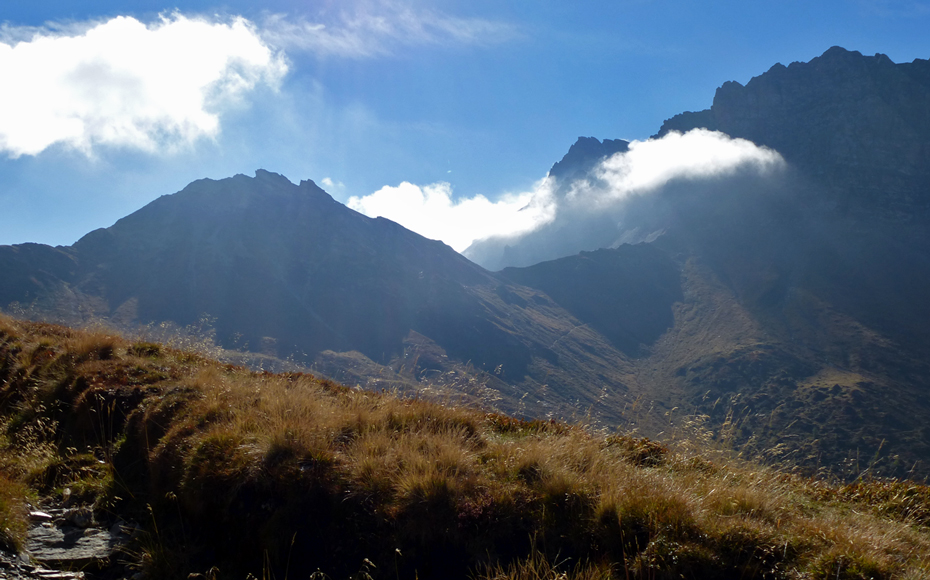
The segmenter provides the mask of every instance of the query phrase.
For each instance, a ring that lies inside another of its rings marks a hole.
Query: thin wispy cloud
[[[345,189],[345,185],[340,181],[335,181],[329,177],[324,177],[321,181],[321,185],[325,188],[330,192],[337,191],[341,191]]]
[[[23,29],[7,27],[0,31],[0,106],[0,150],[12,157],[38,154],[56,144],[79,150],[90,157],[98,146],[123,147],[151,152],[176,150],[199,139],[216,137],[220,129],[220,116],[226,108],[237,104],[258,85],[277,87],[288,68],[283,55],[269,47],[250,22],[242,18],[219,21],[177,14],[165,15],[154,23],[144,23],[131,17],[116,17],[105,21]]]
[[[463,18],[428,9],[416,8],[394,2],[375,2],[354,5],[315,21],[307,18],[293,19],[283,14],[274,14],[266,17],[262,24],[262,36],[272,45],[291,51],[306,51],[321,56],[364,58],[391,54],[400,48],[421,45],[473,45],[486,46],[508,41],[518,36],[518,29],[511,24],[476,18]]]

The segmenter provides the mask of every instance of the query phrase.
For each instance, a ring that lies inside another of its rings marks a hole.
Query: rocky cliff
[[[732,81],[723,84],[716,92],[711,108],[703,111],[682,113],[666,121],[658,132],[660,136],[670,131],[687,131],[700,126],[776,149],[791,163],[826,187],[830,195],[825,201],[860,219],[882,219],[907,222],[930,216],[930,59],[897,64],[881,53],[869,57],[836,46],[806,63],[776,64],[767,72],[750,80],[745,86]]]
[[[638,379],[653,399],[706,415],[711,430],[756,449],[777,448],[803,463],[885,468],[900,474],[917,464],[920,472],[928,470],[930,439],[921,419],[930,411],[930,326],[930,250],[928,202],[930,196],[930,68],[928,60],[898,65],[881,55],[869,57],[835,47],[809,62],[775,67],[743,86],[730,81],[719,88],[709,110],[679,115],[665,122],[658,135],[704,127],[773,148],[787,160],[788,170],[780,181],[730,182],[725,190],[709,191],[683,184],[628,202],[613,227],[662,232],[642,248],[626,246],[503,271],[504,276],[541,289],[635,357]],[[652,311],[651,323],[665,321],[658,336],[638,324],[632,306],[640,312]],[[655,275],[662,263],[678,274],[658,284]],[[587,163],[601,159],[595,150]],[[628,348],[634,335],[639,348]]]

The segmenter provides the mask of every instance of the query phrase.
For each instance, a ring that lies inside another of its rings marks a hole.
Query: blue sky
[[[202,177],[220,178],[265,167],[295,180],[312,179],[341,201],[402,189],[402,183],[458,201],[480,199],[492,205],[539,189],[539,181],[579,135],[644,140],[656,132],[663,120],[681,111],[708,108],[716,88],[728,79],[744,83],[778,62],[808,61],[835,44],[867,54],[884,53],[897,63],[930,56],[930,2],[897,0],[700,2],[678,0],[548,1],[270,1],[261,3],[194,1],[176,3],[72,1],[3,4],[0,19],[0,245],[33,241],[62,246]]]

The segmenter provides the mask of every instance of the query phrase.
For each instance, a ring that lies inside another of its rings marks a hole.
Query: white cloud
[[[427,9],[416,9],[397,2],[381,1],[361,3],[341,11],[333,17],[326,15],[316,22],[305,19],[294,21],[284,15],[276,14],[267,17],[263,23],[262,36],[272,45],[289,50],[304,50],[323,56],[358,58],[369,57],[392,53],[395,47],[446,44],[473,45],[488,45],[506,41],[517,36],[516,28],[510,24],[475,18],[461,18]]]
[[[530,192],[503,195],[493,202],[481,195],[455,200],[448,182],[422,186],[405,182],[396,187],[386,186],[369,196],[349,198],[347,206],[371,217],[386,217],[428,238],[441,240],[461,252],[477,241],[497,239],[501,246],[520,244],[523,237],[538,231],[545,236],[546,226],[551,226],[552,236],[564,238],[552,244],[535,239],[530,243],[540,247],[559,247],[556,253],[542,259],[549,259],[603,246],[614,241],[595,239],[603,232],[590,225],[613,213],[622,201],[631,196],[654,193],[673,180],[702,180],[726,177],[744,170],[763,175],[783,167],[785,163],[779,153],[742,139],[734,139],[722,133],[698,129],[685,134],[670,133],[659,139],[630,142],[629,150],[603,160],[593,168],[586,179],[560,185],[551,178],[542,179]],[[578,247],[566,248],[565,244],[580,243]],[[570,230],[578,235],[567,235]]]
[[[91,155],[99,145],[133,148],[151,152],[188,145],[198,139],[215,137],[220,130],[219,116],[223,109],[240,101],[244,95],[262,83],[276,88],[287,69],[283,56],[267,46],[251,23],[242,18],[219,22],[173,14],[148,25],[130,17],[118,17],[102,22],[58,28],[28,29],[4,28],[0,34],[0,126],[0,149],[12,156],[35,155],[58,143]]]
[[[573,184],[568,199],[579,203],[601,205],[632,195],[654,191],[673,180],[714,178],[732,175],[738,171],[749,169],[763,173],[782,167],[785,163],[780,154],[770,149],[758,146],[748,140],[732,138],[722,133],[700,128],[685,133],[671,132],[661,138],[630,142],[628,151],[616,154],[602,162],[592,173],[593,181],[583,181]]]
[[[340,181],[335,181],[329,177],[325,177],[321,180],[321,184],[326,188],[331,191],[338,190],[343,190],[346,186]]]
[[[386,217],[428,238],[441,240],[457,251],[464,251],[473,241],[495,235],[517,235],[527,232],[552,219],[553,215],[551,180],[545,179],[538,183],[534,191],[517,194],[502,195],[495,203],[481,195],[461,200],[453,200],[451,184],[441,182],[424,186],[404,182],[396,187],[387,186],[367,196],[350,198],[347,203],[349,207],[371,217]]]

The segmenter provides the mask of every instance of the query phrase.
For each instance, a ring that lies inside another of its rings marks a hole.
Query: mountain
[[[615,217],[609,213],[603,213],[597,217],[583,215],[584,227],[575,228],[571,204],[563,203],[572,196],[572,189],[575,184],[598,180],[593,174],[598,163],[618,153],[629,151],[629,142],[622,140],[599,140],[593,137],[579,137],[560,161],[555,163],[550,170],[543,188],[551,195],[552,200],[559,205],[560,220],[546,224],[534,231],[523,235],[518,239],[494,237],[476,241],[463,252],[465,256],[491,270],[499,270],[507,266],[529,266],[559,256],[569,255],[577,252],[579,248],[592,250],[598,247],[586,247],[593,231],[597,232],[599,239],[607,240],[603,245],[609,245],[617,241],[617,229]]]
[[[168,322],[178,328],[209,320],[221,345],[299,361],[319,372],[351,384],[467,398],[527,416],[580,418],[610,427],[621,422],[651,436],[673,437],[682,430],[757,454],[790,459],[810,470],[825,467],[854,478],[868,472],[930,476],[930,324],[930,120],[930,67],[926,61],[904,64],[834,48],[808,63],[778,65],[744,85],[725,83],[707,110],[666,120],[658,136],[697,129],[720,132],[775,150],[786,162],[778,172],[738,172],[710,180],[675,179],[649,195],[631,195],[609,211],[578,210],[527,237],[470,248],[468,255],[502,256],[511,267],[492,273],[451,250],[384,219],[369,219],[339,204],[309,180],[296,185],[273,173],[198,181],[65,248],[30,244],[0,247],[0,306],[25,315],[78,324],[99,319],[126,328]],[[603,160],[630,152],[631,143],[584,137],[551,169],[547,186],[556,200],[571,199],[574,188],[599,181]],[[580,238],[597,244],[577,254]],[[562,259],[539,261],[554,252]]]
[[[924,421],[930,410],[930,227],[930,162],[930,65],[927,61],[896,65],[880,54],[870,58],[835,47],[810,62],[776,66],[743,86],[730,82],[718,89],[711,109],[666,120],[658,136],[702,128],[722,132],[777,150],[788,163],[788,171],[774,179],[730,180],[722,188],[675,185],[628,202],[614,228],[659,233],[641,246],[624,245],[521,268],[503,269],[506,278],[540,289],[633,357],[639,380],[653,398],[706,416],[705,426],[730,442],[757,450],[772,448],[810,466],[847,466],[854,477],[869,468],[898,473],[928,473],[930,437]],[[576,165],[589,168],[602,156],[596,151]]]
[[[744,86],[732,81],[723,84],[717,91],[710,109],[680,114],[666,121],[658,134],[703,127],[776,149],[790,162],[826,188],[824,203],[835,204],[839,212],[869,221],[880,219],[907,222],[918,218],[925,219],[930,211],[930,115],[927,104],[930,93],[930,59],[898,64],[881,54],[870,57],[838,47],[834,47],[807,63],[777,64],[764,74],[752,79]]]
[[[244,348],[275,357],[292,357],[338,379],[378,387],[415,389],[445,385],[457,394],[463,390],[506,409],[538,415],[572,416],[609,397],[617,400],[599,411],[615,420],[634,382],[625,355],[537,290],[510,282],[475,265],[441,242],[428,240],[386,219],[371,219],[345,207],[308,180],[295,185],[280,175],[261,170],[252,178],[243,175],[221,180],[198,180],[174,195],[163,196],[108,228],[89,233],[71,247],[53,248],[34,244],[0,247],[0,270],[6,273],[0,286],[0,305],[29,304],[44,317],[71,323],[100,319],[127,327],[168,321],[179,328],[209,321],[221,346]]]
[[[584,178],[599,160],[609,157],[617,153],[629,151],[629,141],[606,139],[602,141],[593,137],[579,137],[560,161],[555,163],[550,170],[548,175],[561,181],[567,183],[579,178]]]
[[[930,61],[896,64],[882,54],[868,57],[835,46],[810,62],[776,66],[743,86],[733,82],[726,83],[717,91],[712,108],[698,113],[685,113],[666,121],[659,133],[706,127],[777,149],[811,184],[793,201],[804,208],[805,218],[817,226],[839,270],[823,277],[822,283],[832,286],[833,298],[869,317],[869,323],[926,340],[929,332],[924,322],[930,314],[926,299],[930,286],[930,160]]]

